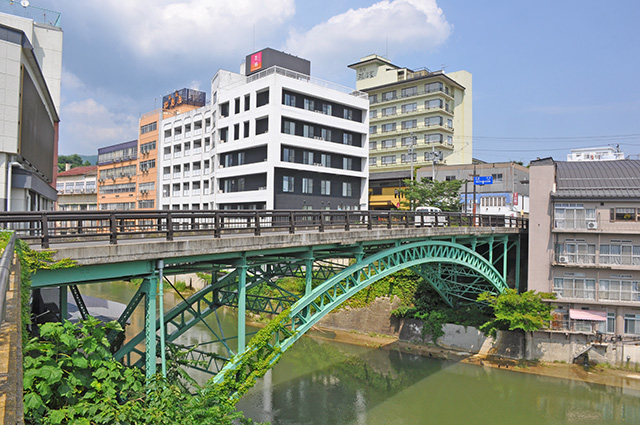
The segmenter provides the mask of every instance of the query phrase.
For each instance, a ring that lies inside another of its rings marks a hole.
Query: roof
[[[91,165],[93,166],[85,166],[73,168],[71,169],[57,174],[58,177],[63,176],[70,176],[90,174],[97,174],[97,168],[99,168],[95,165]]]
[[[565,162],[556,162],[556,192],[552,195],[556,198],[570,198],[593,199],[614,198],[621,199],[640,198],[640,160],[619,160],[613,161]]]

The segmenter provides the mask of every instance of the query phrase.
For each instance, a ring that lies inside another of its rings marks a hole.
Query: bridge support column
[[[152,276],[146,277],[143,282],[145,295],[145,371],[147,380],[150,380],[156,373],[156,306],[157,284],[157,276],[153,275]]]
[[[521,273],[520,266],[521,266],[520,262],[521,258],[520,259],[521,253],[521,238],[519,234],[515,242],[516,246],[516,253],[515,276],[515,288],[517,289],[518,293],[522,292],[520,286],[520,271]]]
[[[507,263],[508,257],[507,259],[508,247],[508,239],[506,236],[503,240],[503,277],[506,283],[507,279]]]
[[[68,291],[67,286],[63,285],[59,287],[59,296],[60,314],[61,322],[64,322],[64,320],[67,320],[68,314]]]
[[[246,319],[246,275],[247,269],[246,260],[245,260],[237,267],[238,275],[238,336],[237,353],[241,353],[245,350],[246,342],[246,327],[245,323]]]
[[[305,259],[305,274],[306,280],[305,295],[308,295],[312,290],[313,267],[313,265],[314,259],[311,257]]]

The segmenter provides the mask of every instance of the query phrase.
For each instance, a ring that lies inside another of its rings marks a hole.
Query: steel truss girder
[[[457,243],[441,241],[424,241],[397,245],[365,258],[332,277],[295,303],[288,314],[276,325],[272,338],[273,351],[269,355],[273,363],[295,342],[323,317],[343,302],[372,283],[380,279],[405,268],[415,268],[424,264],[437,263],[453,264],[471,269],[488,283],[493,292],[500,293],[507,289],[505,278],[496,270],[491,262],[471,249]],[[215,382],[222,382],[227,373],[234,373],[242,365],[241,360],[250,357],[261,356],[250,343],[245,351],[237,355],[213,378]],[[444,282],[450,284],[447,280],[442,280],[442,288],[445,288]]]

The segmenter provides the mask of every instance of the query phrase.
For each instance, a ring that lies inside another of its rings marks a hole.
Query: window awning
[[[578,320],[597,321],[607,321],[607,312],[599,311],[584,310],[574,309],[570,309],[569,316],[570,314],[570,319]]]

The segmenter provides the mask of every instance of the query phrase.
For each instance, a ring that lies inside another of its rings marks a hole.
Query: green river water
[[[375,349],[308,338],[303,338],[282,356],[281,360],[237,405],[245,415],[259,421],[269,421],[273,424],[399,424],[473,424],[512,425],[575,424],[585,425],[608,424],[640,424],[640,392],[626,388],[612,387],[578,381],[566,380],[441,360],[381,349]],[[133,284],[111,283],[81,286],[81,293],[126,303],[136,289]],[[205,326],[200,326],[186,333],[181,342],[186,344],[205,343],[211,338]],[[237,316],[229,309],[219,314],[225,332],[231,335]],[[138,308],[131,320],[130,331],[141,329],[143,324],[143,308]],[[167,307],[176,302],[175,295],[167,293],[165,300]],[[217,322],[212,316],[209,321],[212,326]]]

